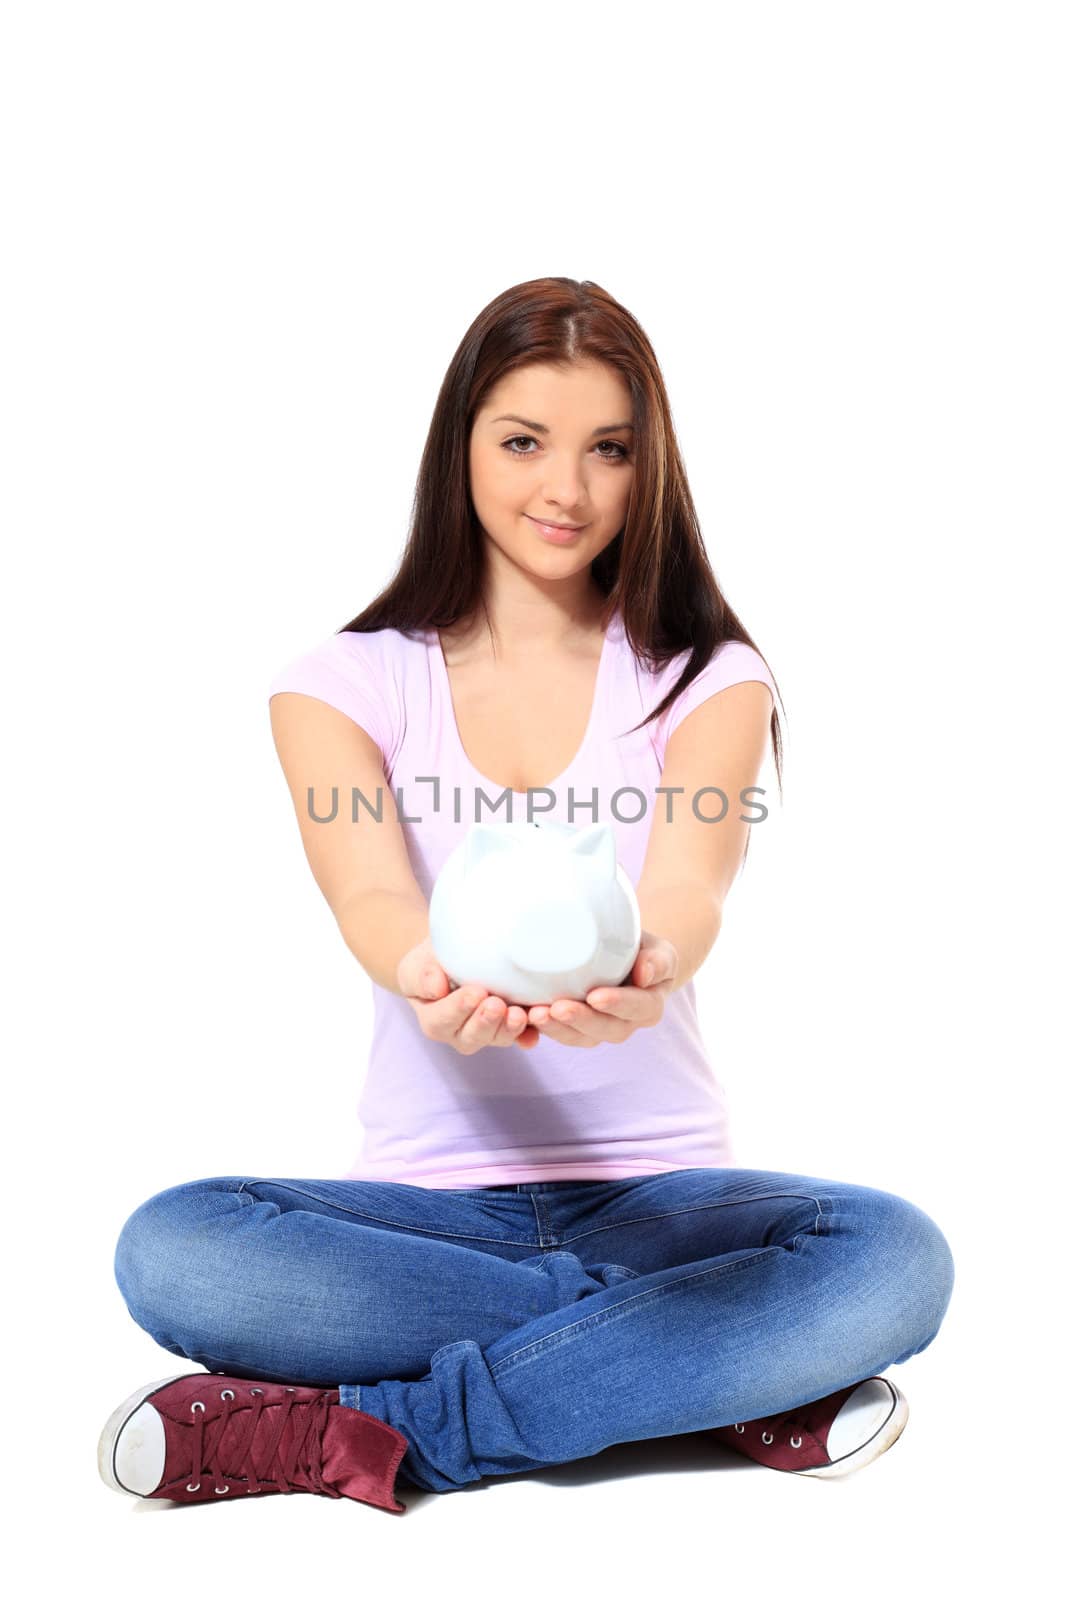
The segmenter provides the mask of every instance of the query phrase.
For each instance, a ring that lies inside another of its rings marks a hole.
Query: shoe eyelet
[[[260,1394],[264,1392],[261,1388],[255,1387],[249,1390],[249,1394]]]
[[[190,1410],[194,1411],[198,1410],[204,1411],[206,1408],[204,1402],[196,1401],[191,1404]]]
[[[790,1436],[790,1442],[791,1446],[797,1448],[801,1447],[803,1440],[803,1435],[796,1437]]]
[[[765,1432],[762,1435],[762,1440],[764,1444],[769,1445],[773,1442],[773,1434]]]
[[[285,1391],[291,1393],[295,1392],[295,1387],[290,1386],[286,1386]]]
[[[745,1429],[745,1424],[734,1424],[735,1431],[739,1433],[743,1433]]]
[[[220,1399],[234,1399],[235,1397],[234,1391],[227,1389],[220,1392]]]
[[[187,1484],[186,1486],[187,1492],[194,1492],[200,1489],[201,1486],[199,1482],[198,1482],[194,1484]]]
[[[214,1491],[216,1495],[224,1494],[229,1492],[229,1486],[227,1486],[220,1488],[216,1486]]]

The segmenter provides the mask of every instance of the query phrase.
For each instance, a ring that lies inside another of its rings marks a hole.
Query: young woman
[[[115,1409],[100,1438],[100,1472],[114,1489],[178,1500],[296,1491],[342,1495],[398,1513],[396,1481],[436,1492],[597,1453],[618,1442],[702,1430],[770,1467],[833,1476],[869,1463],[899,1436],[908,1406],[881,1368],[907,1360],[935,1338],[952,1294],[954,1259],[936,1223],[908,1200],[870,1187],[733,1165],[726,1106],[698,1028],[692,979],[719,934],[725,900],[761,814],[758,783],[770,739],[781,785],[781,744],[774,677],[723,596],[706,558],[656,358],[638,322],[596,284],[546,278],[518,285],[492,301],[467,332],[445,377],[422,458],[411,534],[391,585],[348,625],[288,665],[270,685],[271,724],[310,866],[346,943],[373,982],[376,1026],[360,1113],[365,1137],[357,1165],[333,1179],[206,1178],[160,1192],[132,1213],[118,1238],[114,1273],[132,1316],[161,1346],[209,1369],[146,1384]],[[641,945],[626,982],[528,1010],[469,982],[453,988],[428,939],[428,902],[439,867],[475,821],[532,821],[542,814],[576,826],[609,821],[641,907]]]

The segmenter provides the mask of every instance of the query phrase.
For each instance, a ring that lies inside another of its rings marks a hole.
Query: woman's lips
[[[569,544],[575,541],[584,529],[585,525],[574,528],[559,528],[550,524],[539,522],[536,518],[529,518],[542,537],[548,542],[556,544]]]

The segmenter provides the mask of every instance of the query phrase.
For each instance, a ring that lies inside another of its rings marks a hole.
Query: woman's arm
[[[419,889],[411,896],[386,889],[371,889],[356,894],[337,914],[338,925],[346,944],[363,968],[375,983],[397,995],[405,994],[398,980],[398,965],[402,957],[429,937],[427,902]]]
[[[664,992],[669,994],[689,981],[705,960],[718,934],[722,919],[721,906],[709,897],[701,894],[693,884],[665,885],[642,884],[636,886],[643,930],[653,932],[674,946],[678,956],[677,967]]]
[[[314,877],[334,915],[347,946],[374,982],[398,995],[397,966],[402,956],[428,936],[428,905],[412,871],[396,803],[386,779],[380,750],[365,730],[337,709],[308,695],[282,691],[270,699],[271,724],[276,748],[293,800],[304,849]],[[361,802],[356,822],[352,822],[352,791],[357,788],[376,811],[381,801],[382,821],[378,821]],[[337,815],[328,821],[315,821],[309,811],[308,792],[313,789],[315,816],[330,816],[333,788],[337,788]]]
[[[742,789],[756,785],[767,748],[773,704],[770,689],[756,680],[727,686],[687,713],[668,740],[660,787],[681,790],[672,796],[660,795],[637,891],[642,925],[642,943],[626,986],[598,986],[582,1001],[565,1000],[530,1008],[530,1022],[559,1043],[589,1048],[604,1042],[624,1042],[638,1027],[653,1026],[661,1019],[666,996],[690,979],[707,956],[720,930],[724,900],[744,857],[750,824],[740,820]],[[719,815],[722,799],[711,793],[701,795],[694,813],[693,797],[709,785],[721,789],[728,799],[727,811],[721,822],[701,821]]]
[[[744,858],[752,824],[741,820],[743,790],[757,784],[768,747],[773,699],[770,689],[759,681],[736,683],[713,694],[685,716],[668,740],[660,787],[681,789],[680,794],[657,796],[656,813],[637,891],[643,927],[674,944],[680,958],[671,989],[687,984],[705,960],[720,931],[725,900]],[[725,802],[714,791],[700,795],[694,811],[693,799],[702,788],[722,790],[727,802],[726,814],[718,821],[704,820],[718,817]]]
[[[450,988],[450,980],[433,953],[428,933],[428,905],[413,873],[394,797],[385,776],[381,752],[364,728],[332,705],[296,691],[280,691],[269,700],[276,748],[292,795],[305,852],[315,878],[334,915],[346,944],[374,983],[408,1001],[426,1038],[468,1055],[487,1047],[530,1049],[538,1044],[538,1032],[529,1026],[525,1008],[504,1002],[477,983]],[[352,821],[352,791],[357,790],[366,798]],[[314,792],[314,807],[308,805],[309,789]],[[336,817],[332,790],[337,789]]]

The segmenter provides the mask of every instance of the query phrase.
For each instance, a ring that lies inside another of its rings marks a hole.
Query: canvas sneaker
[[[830,1395],[777,1414],[708,1430],[712,1437],[765,1466],[813,1477],[840,1477],[867,1465],[894,1443],[906,1424],[909,1408],[905,1396],[892,1381],[880,1375],[856,1382]]]
[[[192,1373],[148,1383],[126,1398],[109,1417],[98,1442],[98,1468],[106,1485],[131,1496],[186,1502],[242,1498],[259,1493],[310,1493],[353,1499],[398,1514],[408,1508],[394,1497],[395,1475],[409,1441],[389,1424],[340,1403],[339,1390],[229,1377],[223,1374]]]

